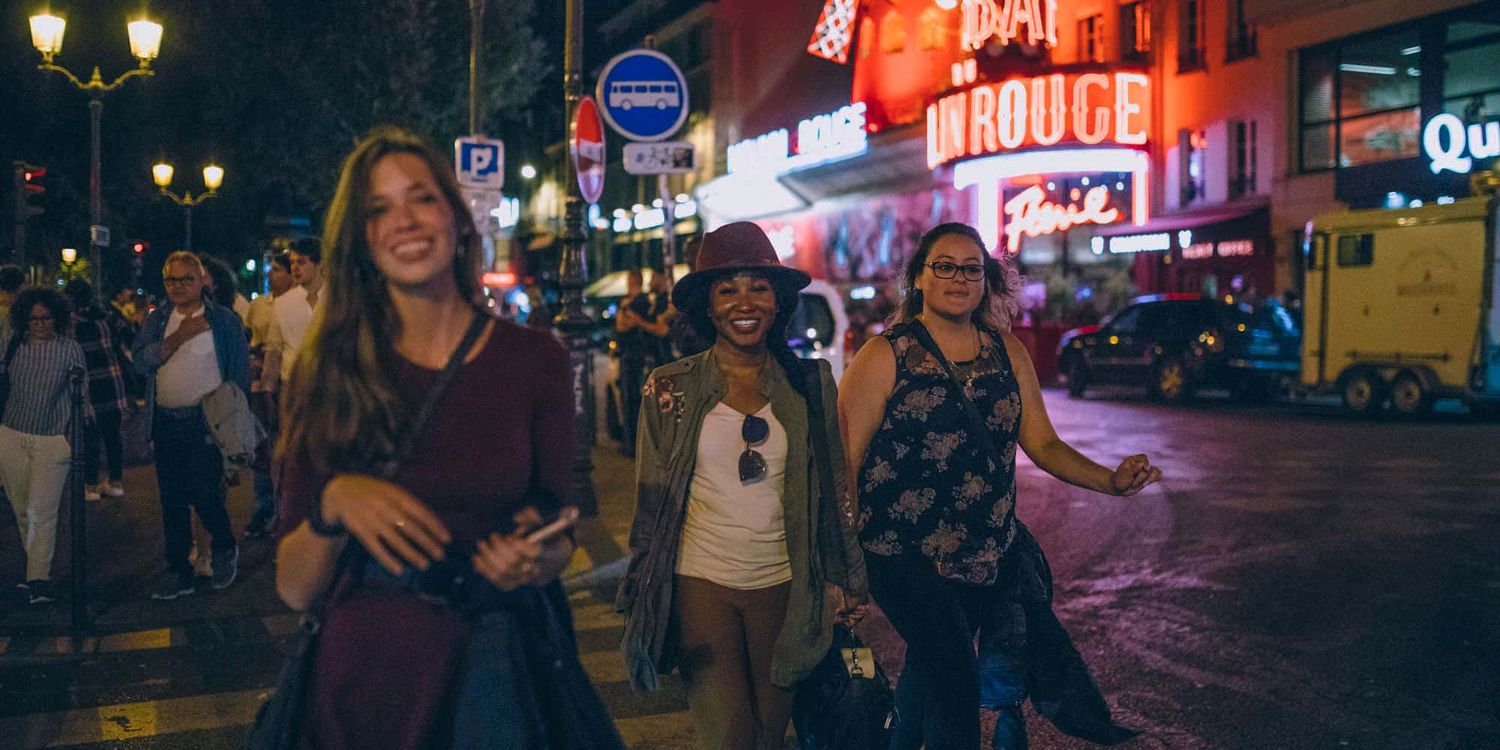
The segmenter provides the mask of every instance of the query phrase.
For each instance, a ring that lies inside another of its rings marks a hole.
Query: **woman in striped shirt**
[[[71,324],[69,305],[59,293],[45,289],[29,289],[18,295],[9,312],[13,335],[22,339],[4,341],[4,365],[10,377],[10,390],[0,422],[0,477],[14,512],[27,558],[26,582],[22,585],[33,605],[53,601],[50,579],[60,500],[69,469],[71,450],[66,434],[71,415],[71,400],[68,393],[68,371],[86,366],[82,347],[67,334]]]

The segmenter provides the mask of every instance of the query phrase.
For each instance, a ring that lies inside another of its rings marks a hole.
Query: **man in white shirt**
[[[273,306],[276,323],[268,331],[267,350],[274,350],[279,358],[280,380],[284,382],[289,379],[299,351],[311,323],[314,311],[319,303],[323,289],[323,280],[321,272],[321,244],[317,238],[303,238],[294,242],[290,251],[292,273],[297,285],[276,299]]]
[[[253,353],[258,354],[259,370],[251,386],[250,404],[262,423],[272,434],[270,439],[274,440],[277,413],[276,392],[279,381],[280,353],[273,355],[269,343],[271,330],[278,326],[274,311],[274,300],[280,298],[295,286],[289,252],[281,252],[273,257],[268,273],[270,294],[260,296],[251,302],[244,322],[251,332],[251,345]],[[244,534],[246,538],[263,538],[269,535],[275,521],[274,486],[269,467],[257,467],[253,474],[254,512]]]
[[[147,395],[163,520],[164,544],[168,575],[151,598],[168,601],[197,591],[188,555],[192,542],[190,509],[194,509],[212,538],[211,549],[214,589],[228,588],[237,576],[238,549],[227,514],[222,454],[211,438],[201,404],[204,397],[228,380],[247,392],[249,388],[248,348],[239,318],[228,308],[220,307],[202,296],[205,272],[199,257],[183,250],[169,256],[162,273],[169,302],[150,315],[132,347],[134,366],[148,377]]]

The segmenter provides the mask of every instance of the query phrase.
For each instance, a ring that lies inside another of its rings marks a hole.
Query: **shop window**
[[[1084,18],[1078,21],[1078,40],[1077,61],[1082,62],[1103,62],[1105,58],[1103,41],[1104,19],[1103,14],[1096,14]]]
[[[1255,121],[1235,121],[1230,123],[1231,148],[1229,194],[1230,198],[1236,198],[1257,193],[1257,171],[1258,149],[1257,127]]]
[[[1205,8],[1206,0],[1182,0],[1180,5],[1178,43],[1178,73],[1203,69],[1205,64],[1204,48],[1206,40]]]
[[[880,49],[883,54],[891,54],[900,53],[905,50],[907,33],[904,17],[898,12],[893,10],[887,14],[880,24]]]
[[[1119,17],[1121,58],[1127,61],[1144,61],[1149,55],[1151,44],[1151,21],[1150,2],[1146,0],[1121,3]]]
[[[1454,23],[1450,30],[1462,26],[1458,33],[1465,35],[1465,41],[1455,44],[1450,40],[1450,45],[1444,56],[1443,110],[1459,117],[1469,123],[1480,123],[1500,119],[1500,79],[1495,74],[1495,61],[1500,59],[1500,27],[1491,26],[1489,35],[1478,35],[1476,27],[1483,25],[1473,22]]]
[[[1421,46],[1417,29],[1400,29],[1302,51],[1299,62],[1300,99],[1299,104],[1300,167],[1303,172],[1348,167],[1414,157],[1419,155],[1421,130]]]
[[[1354,267],[1369,266],[1373,264],[1373,234],[1341,235],[1338,241],[1337,262],[1340,267]]]
[[[1186,206],[1205,199],[1205,164],[1207,148],[1206,134],[1200,130],[1179,130],[1178,142],[1180,185],[1180,205]]]
[[[859,34],[859,41],[858,54],[861,59],[867,59],[871,52],[874,43],[875,31],[875,27],[872,20],[867,17],[860,23]]]
[[[1245,0],[1228,0],[1227,6],[1228,14],[1228,25],[1226,39],[1226,62],[1255,56],[1257,52],[1257,36],[1255,26],[1247,22],[1245,16]]]
[[[946,25],[943,13],[937,7],[928,7],[921,15],[919,19],[919,47],[925,51],[939,50],[945,48],[944,39]]]

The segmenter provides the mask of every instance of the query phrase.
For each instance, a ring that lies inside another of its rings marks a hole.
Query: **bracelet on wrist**
[[[326,521],[323,516],[321,497],[313,503],[308,516],[308,523],[310,528],[316,535],[328,538],[339,538],[347,535],[347,530],[343,525],[335,523],[331,524]]]

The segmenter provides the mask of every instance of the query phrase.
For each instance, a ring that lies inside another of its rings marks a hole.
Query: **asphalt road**
[[[1057,580],[1058,610],[1124,721],[1146,732],[1126,748],[1500,748],[1500,425],[1446,412],[1424,422],[1362,422],[1312,404],[1246,407],[1215,401],[1169,409],[1124,391],[1079,402],[1049,390],[1048,405],[1060,433],[1086,454],[1110,462],[1143,451],[1166,471],[1166,481],[1131,499],[1104,498],[1060,483],[1021,460],[1019,513],[1045,545]],[[244,580],[228,591],[163,605],[143,600],[160,544],[148,467],[131,470],[132,498],[90,508],[99,625],[89,639],[68,638],[66,608],[28,608],[7,591],[21,571],[10,514],[0,513],[0,745],[22,747],[241,747],[252,712],[273,678],[295,620],[272,595],[268,548],[246,545]],[[633,748],[690,748],[691,731],[676,684],[647,699],[630,694],[614,652],[620,624],[607,602],[629,518],[629,464],[602,446],[595,454],[603,514],[580,531],[585,548],[571,572],[584,661]],[[867,629],[890,672],[899,674],[901,645],[874,620]],[[1033,716],[1035,749],[1088,747],[1058,735]],[[232,500],[238,525],[249,511],[242,487]]]

